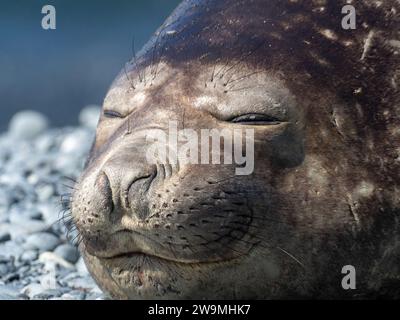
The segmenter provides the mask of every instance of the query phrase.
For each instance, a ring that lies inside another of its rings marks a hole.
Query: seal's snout
[[[148,214],[148,193],[153,181],[157,175],[157,171],[156,166],[149,165],[140,157],[135,154],[131,154],[128,152],[120,152],[116,154],[105,163],[102,169],[97,187],[111,195],[115,211],[110,220],[114,225],[124,214],[132,215],[136,219],[144,219]],[[108,179],[109,190],[103,189],[102,184],[102,179]],[[103,173],[107,178],[100,178]]]
[[[72,213],[75,222],[79,230],[83,236],[92,236],[103,232],[109,224],[111,220],[111,216],[114,211],[114,204],[112,194],[112,190],[109,178],[104,172],[100,172],[99,174],[90,179],[84,180],[79,186],[73,196],[72,207]]]
[[[79,230],[85,238],[101,237],[105,237],[123,228],[121,225],[124,217],[129,217],[128,221],[137,222],[145,220],[149,215],[148,194],[157,176],[157,168],[144,162],[136,153],[132,155],[131,153],[118,151],[108,158],[99,169],[91,171],[90,169],[82,180],[81,180],[73,197],[72,212],[76,224]]]

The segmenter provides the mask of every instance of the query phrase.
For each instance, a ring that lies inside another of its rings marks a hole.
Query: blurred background
[[[60,0],[37,1],[27,0],[0,0],[0,131],[6,130],[10,119],[17,111],[26,109],[37,110],[45,114],[50,120],[51,126],[76,125],[80,109],[91,104],[101,104],[108,88],[114,78],[132,55],[131,43],[134,37],[137,52],[178,4],[180,0],[107,0],[88,0],[82,1]],[[41,10],[46,3],[56,7],[57,30],[44,30],[41,26],[42,15]]]

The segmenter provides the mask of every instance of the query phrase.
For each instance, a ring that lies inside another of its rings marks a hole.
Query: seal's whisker
[[[69,176],[63,176],[60,178],[65,179],[66,179],[73,182],[73,183],[77,183],[77,180],[76,179]]]
[[[137,89],[136,88],[133,83],[132,78],[131,80],[128,74],[126,66],[127,66],[127,63],[125,63],[124,66],[124,72],[129,84],[130,84],[131,89],[133,90]]]
[[[214,80],[215,73],[216,65],[213,66],[213,70],[210,81],[211,82],[215,81]]]
[[[161,27],[160,31],[158,33],[154,44],[152,50],[152,55],[150,69],[150,73],[153,77],[154,67],[154,63],[155,59],[156,51],[159,41],[161,34],[163,30],[163,27]]]
[[[303,263],[299,261],[296,257],[287,251],[282,248],[278,246],[277,249],[279,250],[288,256],[296,262],[305,269],[305,267]]]
[[[261,41],[254,49],[247,52],[248,53],[243,53],[241,57],[234,63],[224,71],[220,78],[222,79],[226,73],[227,73],[238,66],[239,65],[246,59],[250,57],[252,55],[264,45],[264,42]]]
[[[236,82],[240,81],[239,82],[244,80],[252,76],[260,73],[264,73],[266,71],[254,71],[256,72],[252,72],[248,74],[235,79],[232,79],[232,78],[228,80],[225,84],[225,86],[233,85],[231,84],[235,82]]]
[[[76,191],[74,190],[78,190],[73,186],[72,186],[62,183],[61,185],[67,188]]]
[[[253,89],[258,87],[262,87],[260,86],[247,86],[249,87],[244,87],[236,89],[228,89],[223,92],[227,93],[230,92],[234,92],[246,90]]]

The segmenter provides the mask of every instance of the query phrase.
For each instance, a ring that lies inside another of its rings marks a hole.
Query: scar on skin
[[[372,45],[372,41],[375,34],[374,30],[371,30],[367,36],[364,43],[363,51],[360,61],[364,60],[366,56]]]

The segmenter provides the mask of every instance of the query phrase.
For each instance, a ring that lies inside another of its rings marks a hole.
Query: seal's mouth
[[[131,252],[126,252],[117,254],[110,256],[103,256],[95,255],[98,259],[108,263],[125,261],[128,262],[150,261],[154,261],[178,265],[183,265],[187,266],[194,265],[206,265],[222,263],[240,259],[243,256],[229,257],[217,259],[204,260],[192,259],[180,259],[176,257],[172,257],[161,255],[143,252],[144,251],[133,251]]]
[[[96,257],[101,261],[110,266],[117,265],[126,265],[133,264],[131,265],[147,264],[168,265],[181,266],[182,268],[189,267],[200,267],[218,265],[224,265],[232,263],[238,261],[245,256],[240,256],[223,259],[207,260],[184,260],[172,258],[149,254],[141,252],[129,252],[116,255],[109,257]]]
[[[175,259],[167,257],[162,257],[157,255],[149,254],[142,252],[127,252],[129,253],[124,253],[116,255],[109,257],[102,258],[98,257],[98,258],[107,262],[119,261],[123,260],[128,261],[149,260],[156,260],[160,262],[169,263],[179,264],[184,265],[193,265],[206,264],[222,262],[229,260],[211,261],[195,261],[183,260]]]
[[[171,245],[167,246],[160,243],[154,239],[141,233],[130,230],[122,230],[104,240],[97,237],[92,239],[88,238],[84,239],[85,248],[89,254],[108,264],[126,262],[140,263],[144,261],[151,262],[156,262],[168,264],[189,265],[202,265],[220,263],[238,259],[249,252],[244,252],[239,255],[238,252],[228,252],[213,255],[207,254],[196,255],[192,248],[190,254],[185,254],[176,247]]]

